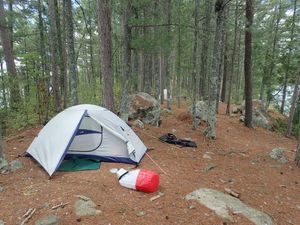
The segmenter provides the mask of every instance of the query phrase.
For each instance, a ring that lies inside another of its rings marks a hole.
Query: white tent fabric
[[[101,161],[120,162],[137,164],[141,160],[147,149],[143,143],[130,127],[116,115],[107,109],[94,105],[84,104],[71,107],[61,112],[49,121],[30,145],[27,151],[30,155],[40,163],[50,176],[54,173],[66,156],[74,155],[84,157],[101,159]]]

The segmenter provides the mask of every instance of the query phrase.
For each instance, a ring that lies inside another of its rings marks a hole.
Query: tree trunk
[[[78,104],[78,100],[77,79],[77,66],[75,53],[74,40],[74,34],[72,8],[72,1],[70,0],[65,0],[65,4],[66,10],[65,8],[66,15],[65,13],[66,19],[66,34],[67,46],[68,52],[67,50],[68,61],[68,65],[70,84],[70,88],[71,92],[70,93],[71,101],[71,105],[76,105]]]
[[[7,23],[6,21],[3,0],[0,0],[0,36],[4,53],[4,56],[6,64],[7,71],[10,76],[10,81],[11,87],[10,85],[11,101],[11,107],[16,110],[18,104],[20,100],[20,96],[19,87],[16,68],[15,64],[14,59],[11,42],[10,33],[9,29],[7,27]]]
[[[251,128],[253,127],[252,122],[252,33],[251,28],[252,30],[253,16],[253,9],[252,0],[246,0],[246,12],[245,43],[245,53],[244,62],[245,84],[245,126]]]
[[[112,55],[111,51],[112,47],[111,42],[111,13],[109,4],[110,0],[97,0],[98,5],[99,25],[98,25],[100,37],[100,49],[101,63],[102,85],[102,90],[104,103],[104,107],[114,112],[114,106],[113,85],[112,62]]]
[[[238,11],[239,4],[238,6],[239,1],[237,0],[236,0],[235,13],[235,24],[234,33],[233,50],[231,60],[230,74],[228,91],[227,106],[226,111],[226,115],[230,115],[231,94],[232,90],[232,83],[234,75],[234,68],[236,55],[237,47],[237,37],[238,23],[238,19],[239,9]],[[238,79],[235,81],[238,82]]]
[[[167,97],[167,108],[170,109],[171,109],[171,101],[172,103],[171,94],[171,83],[170,62],[171,41],[171,34],[170,36],[171,31],[171,27],[167,25],[167,29],[166,33],[170,35],[168,41],[167,40],[166,55],[165,65],[166,79]],[[167,24],[171,24],[171,17],[172,7],[171,0],[167,0],[167,5],[166,3],[167,10],[166,8],[167,20]]]
[[[296,108],[299,93],[300,77],[300,60],[298,63],[298,67],[297,76],[296,74],[297,79],[295,84],[293,93],[292,100],[290,108],[288,123],[287,127],[286,136],[290,136],[292,132],[293,121]]]
[[[295,162],[297,167],[300,167],[300,112],[299,115],[299,124],[298,137],[297,146],[295,158]]]
[[[297,4],[297,0],[294,0],[294,7],[292,21],[290,37],[290,41],[288,45],[288,55],[285,74],[284,80],[282,101],[281,104],[280,111],[283,115],[284,111],[286,96],[287,86],[289,77],[290,69],[291,53],[293,48],[294,42],[294,34],[295,24],[296,14]]]
[[[2,94],[3,98],[2,100],[2,104],[6,113],[7,110],[7,103],[6,90],[4,77],[3,62],[1,58],[0,67],[1,76],[2,86]]]
[[[4,150],[3,143],[2,138],[3,140],[2,135],[2,117],[0,120],[0,162],[4,157]]]
[[[267,84],[267,106],[269,105],[272,99],[272,83],[273,73],[275,65],[276,57],[276,52],[278,39],[278,35],[279,25],[281,18],[281,0],[279,0],[278,13],[276,20],[274,31],[273,30],[274,36],[272,46],[271,56],[268,61],[270,62],[268,68],[268,76],[266,84]]]
[[[211,33],[211,21],[212,7],[213,1],[205,1],[205,18],[202,25],[204,30],[203,34],[204,36],[202,40],[201,56],[201,60],[200,75],[201,73],[199,85],[200,97],[205,98],[206,98],[208,91],[208,83],[207,81],[209,77],[208,75],[209,73],[208,60],[210,56],[209,53],[210,53]]]
[[[61,105],[60,86],[60,80],[58,68],[59,62],[58,42],[57,33],[58,32],[57,27],[57,20],[56,22],[57,16],[57,12],[56,8],[57,4],[57,0],[49,0],[48,2],[49,6],[49,10],[50,30],[50,35],[51,55],[51,63],[53,82],[53,90],[55,102],[55,109],[58,113],[61,109]]]
[[[43,16],[44,8],[41,2],[41,0],[39,0],[38,3],[38,18],[39,40],[39,50],[41,57],[41,76],[38,76],[37,81],[37,87],[39,99],[38,105],[40,112],[41,121],[39,121],[44,123],[44,122],[48,121],[49,105],[49,100],[50,96],[49,94],[50,74],[49,70],[46,64],[47,60],[46,49],[45,41],[44,28]]]
[[[217,14],[216,23],[216,28],[214,44],[213,57],[212,69],[212,73],[210,77],[210,81],[209,85],[210,85],[208,108],[207,117],[207,124],[206,128],[204,132],[207,137],[211,139],[215,139],[216,137],[215,127],[216,121],[216,107],[218,87],[218,80],[220,64],[222,60],[221,58],[222,40],[222,30],[224,15],[225,0],[217,0],[215,4],[215,13]]]
[[[226,27],[227,13],[227,9],[225,8],[222,13],[224,14],[222,14],[223,20],[222,18],[222,23],[221,28],[222,26],[221,37],[221,49],[219,66],[218,70],[217,74],[218,73],[217,89],[218,91],[217,92],[216,111],[217,115],[218,114],[219,108],[219,104],[222,86],[222,79],[224,84],[226,84],[227,77],[227,66],[225,62],[225,60],[227,61],[226,57],[225,57],[227,49],[227,45],[226,47],[227,42],[226,39],[227,39],[226,34]],[[226,93],[226,85],[225,85],[224,89]]]
[[[139,82],[139,86],[138,90],[141,92],[144,92],[145,84],[145,64],[144,57],[144,53],[143,51],[145,50],[141,50],[139,53],[139,73],[140,77]]]
[[[193,125],[193,130],[197,130],[196,129],[198,126],[198,120],[196,117],[196,106],[197,86],[197,74],[196,70],[197,64],[197,58],[198,38],[198,24],[199,16],[200,2],[199,0],[195,0],[194,20],[194,24],[195,28],[194,33],[194,37],[193,56],[193,62],[192,81],[192,105]]]
[[[177,56],[176,71],[177,69],[176,76],[176,89],[177,89],[176,93],[177,103],[177,107],[180,108],[181,104],[180,97],[181,99],[181,18],[180,20],[181,14],[181,5],[179,1],[178,8],[178,30],[177,47]]]
[[[60,87],[61,94],[63,97],[63,108],[66,108],[69,101],[68,100],[69,89],[68,88],[67,64],[67,55],[66,48],[67,50],[66,43],[66,14],[65,9],[66,1],[61,2],[62,6],[59,5],[59,0],[57,1],[55,6],[56,12],[57,35],[58,45],[59,60],[60,78]],[[62,19],[61,18],[61,14],[63,14]],[[62,10],[59,9],[62,7]]]
[[[225,103],[226,101],[227,90],[228,76],[228,35],[226,30],[225,36],[225,40],[224,42],[225,46],[224,55],[223,64],[224,62],[223,71],[222,87],[221,90],[221,96],[220,100]]]
[[[238,38],[237,43],[238,43],[237,52],[237,69],[236,73],[235,94],[235,103],[238,104],[240,103],[240,94],[241,90],[242,78],[245,76],[242,76],[241,71],[243,71],[242,66],[243,59],[241,59],[243,55],[243,53],[242,55],[244,49],[242,49],[242,45],[243,46],[241,41],[242,37],[242,32],[243,31],[239,30]],[[240,27],[239,25],[238,23],[238,27]]]
[[[88,22],[89,40],[89,52],[90,60],[91,78],[92,79],[91,83],[93,95],[93,100],[96,101],[96,86],[95,71],[94,58],[93,41],[93,33],[92,18],[90,14],[89,13]],[[90,10],[91,12],[91,1],[88,1],[89,12]]]
[[[128,122],[128,107],[129,83],[131,76],[130,77],[131,71],[131,48],[130,44],[131,38],[131,28],[128,23],[131,15],[131,6],[130,2],[126,2],[124,5],[122,16],[123,38],[123,74],[122,91],[122,95],[120,111],[121,117],[125,122]]]

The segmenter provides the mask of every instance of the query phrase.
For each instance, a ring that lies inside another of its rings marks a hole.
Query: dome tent
[[[33,141],[26,152],[31,155],[34,159],[40,163],[50,176],[56,171],[65,157],[71,155],[89,158],[94,158],[108,162],[118,162],[134,164],[138,164],[145,153],[147,149],[143,143],[130,127],[116,115],[110,111],[102,107],[94,105],[85,104],[69,107],[58,114],[47,123],[39,133],[37,137]]]

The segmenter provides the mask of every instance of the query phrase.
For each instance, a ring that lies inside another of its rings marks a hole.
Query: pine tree
[[[110,0],[98,0],[98,17],[99,15],[98,21],[99,25],[98,26],[100,37],[100,45],[101,63],[102,85],[102,89],[103,103],[106,108],[114,112],[114,99],[113,90],[112,57],[111,24],[111,13],[109,4]]]

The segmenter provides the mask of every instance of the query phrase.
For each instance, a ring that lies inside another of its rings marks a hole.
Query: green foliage
[[[274,131],[279,133],[283,135],[286,133],[287,125],[287,120],[285,119],[279,118],[275,118],[277,119],[273,120],[272,124],[272,128]]]

